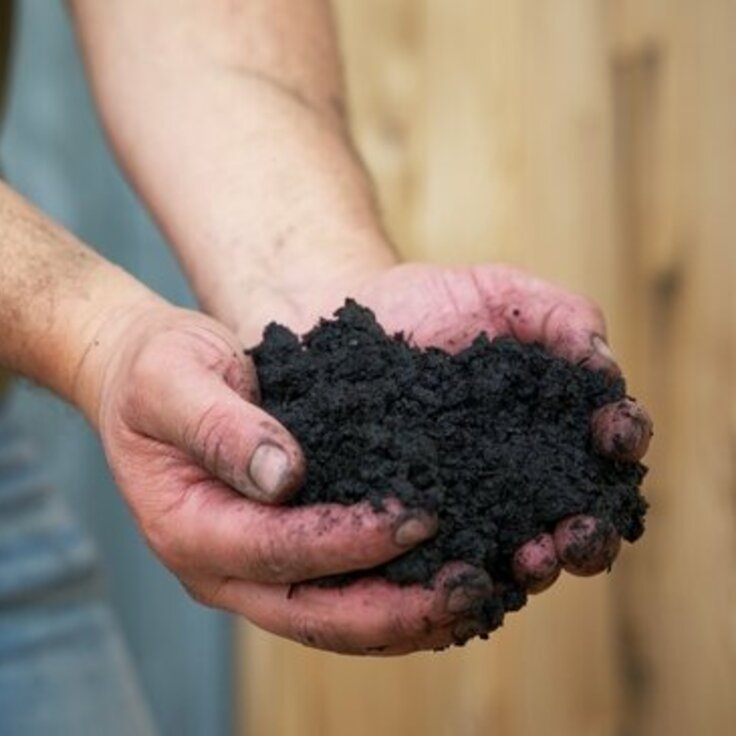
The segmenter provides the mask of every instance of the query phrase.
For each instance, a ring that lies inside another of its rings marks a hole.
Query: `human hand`
[[[198,602],[242,615],[269,631],[320,648],[352,653],[394,653],[441,645],[467,629],[463,614],[475,600],[489,593],[490,580],[464,565],[449,566],[433,590],[398,588],[383,581],[367,580],[343,590],[296,584],[314,578],[378,565],[404,552],[436,532],[436,518],[420,511],[406,511],[396,502],[388,502],[386,512],[375,513],[367,504],[350,507],[331,505],[295,508],[277,505],[299,486],[305,466],[298,444],[278,422],[259,409],[255,369],[232,334],[210,318],[157,302],[140,306],[114,324],[82,366],[86,384],[98,385],[95,409],[87,413],[99,429],[114,477],[150,547]]]
[[[600,309],[587,300],[512,268],[488,265],[465,268],[447,268],[409,263],[387,269],[367,282],[355,296],[357,301],[373,309],[380,323],[390,333],[401,331],[414,343],[423,347],[434,346],[455,352],[467,347],[481,331],[490,337],[511,336],[523,342],[539,342],[552,352],[572,362],[618,376],[620,371],[605,340],[606,328]],[[577,515],[560,520],[553,534],[542,534],[521,546],[513,559],[513,569],[518,581],[531,593],[541,592],[554,583],[563,568],[576,575],[593,575],[609,568],[620,549],[620,538],[616,530],[591,516]],[[597,410],[592,420],[593,437],[600,452],[620,460],[637,461],[646,453],[651,435],[651,422],[645,410],[632,400],[625,399]]]

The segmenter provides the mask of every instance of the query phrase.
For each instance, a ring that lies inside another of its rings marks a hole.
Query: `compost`
[[[454,356],[440,349],[416,347],[404,334],[386,335],[370,310],[350,300],[329,320],[323,320],[302,338],[277,323],[267,326],[261,344],[249,351],[257,366],[264,409],[281,421],[301,443],[307,462],[306,482],[289,503],[299,505],[333,502],[349,504],[367,500],[379,511],[387,497],[398,497],[406,507],[436,511],[440,523],[437,536],[378,568],[320,580],[321,585],[345,585],[359,575],[379,575],[400,585],[429,584],[445,562],[462,560],[487,570],[500,592],[484,605],[481,617],[490,629],[500,625],[505,611],[521,608],[527,597],[510,572],[514,550],[543,531],[552,531],[557,521],[571,514],[589,513],[613,525],[623,538],[632,543],[642,534],[646,503],[638,489],[647,469],[642,464],[614,460],[597,453],[591,438],[590,419],[594,409],[626,397],[625,383],[552,356],[542,346],[479,334],[471,345]]]

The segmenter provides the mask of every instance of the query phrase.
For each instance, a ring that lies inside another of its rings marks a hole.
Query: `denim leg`
[[[98,559],[93,545],[70,516],[59,494],[52,491],[29,446],[8,423],[0,406],[0,736],[152,736],[155,731],[114,618],[104,598]]]

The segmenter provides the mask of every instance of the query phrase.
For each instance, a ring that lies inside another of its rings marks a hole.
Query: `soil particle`
[[[572,514],[593,514],[631,543],[641,535],[647,505],[638,490],[647,469],[639,463],[621,461],[600,455],[591,437],[591,414],[600,407],[626,398],[624,382],[569,363],[546,352],[540,345],[525,345],[507,338],[490,341],[483,333],[468,348],[453,356],[440,349],[418,349],[400,335],[388,336],[368,310],[349,300],[332,320],[323,320],[301,340],[286,328],[273,323],[265,329],[262,343],[250,351],[258,370],[263,408],[282,422],[300,442],[307,458],[307,481],[289,503],[299,505],[332,502],[351,504],[368,499],[377,510],[388,496],[399,498],[406,508],[423,508],[437,513],[440,525],[436,537],[376,569],[321,580],[323,584],[342,585],[363,574],[379,575],[400,585],[429,584],[445,562],[462,560],[488,571],[497,593],[483,604],[482,619],[489,629],[501,624],[505,612],[523,606],[527,596],[511,575],[514,553],[520,545],[544,532],[553,532],[557,521]]]

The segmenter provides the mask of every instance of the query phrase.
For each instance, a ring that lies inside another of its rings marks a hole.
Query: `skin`
[[[402,330],[418,344],[460,350],[479,330],[540,342],[567,359],[616,374],[618,369],[606,345],[603,317],[590,302],[516,270],[494,265],[449,269],[420,264],[400,264],[383,232],[365,171],[354,152],[345,119],[340,67],[328,4],[320,0],[158,0],[77,0],[70,5],[103,122],[123,168],[171,242],[207,316],[171,306],[57,227],[5,187],[0,192],[0,323],[9,336],[0,345],[0,362],[48,386],[80,408],[99,432],[118,485],[150,547],[198,602],[240,614],[271,632],[319,648],[354,654],[400,654],[439,647],[483,633],[471,614],[475,605],[494,591],[488,575],[456,562],[442,570],[433,588],[398,587],[371,578],[342,589],[322,589],[307,583],[314,576],[374,566],[436,533],[436,518],[391,504],[387,513],[375,513],[364,506],[290,509],[279,504],[298,487],[306,468],[298,444],[278,422],[259,409],[254,368],[241,349],[257,341],[265,323],[274,319],[302,331],[351,296],[372,307],[387,330]],[[550,586],[561,567],[587,575],[610,566],[616,539],[602,544],[594,518],[575,524],[566,519],[549,535],[526,542],[515,558],[515,572],[533,593]],[[592,423],[597,445],[635,459],[644,451],[652,426],[642,409],[601,410]]]

